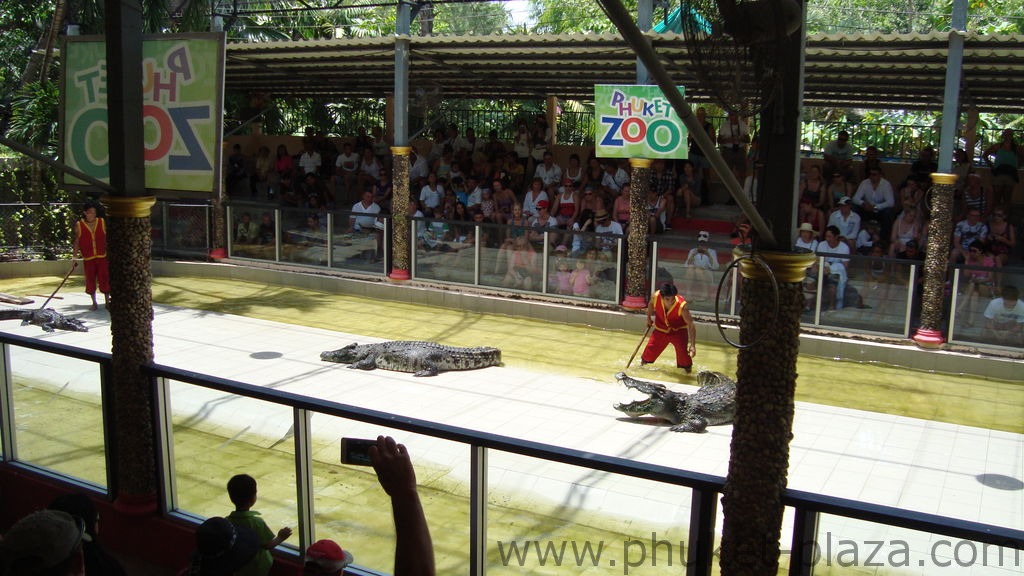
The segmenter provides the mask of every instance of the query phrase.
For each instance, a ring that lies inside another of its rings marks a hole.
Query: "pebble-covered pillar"
[[[627,259],[625,296],[621,306],[630,310],[638,310],[646,307],[648,290],[645,285],[647,265],[647,253],[648,213],[646,207],[646,200],[649,187],[651,159],[631,158],[630,163],[632,170],[630,181],[630,225],[627,238]]]
[[[153,360],[151,269],[151,229],[150,214],[155,201],[153,197],[105,196],[102,201],[106,209],[108,228],[108,253],[111,294],[109,308],[112,345],[112,384],[115,427],[115,436],[112,440],[117,452],[116,475],[119,490],[116,504],[122,511],[141,514],[155,512],[157,504],[157,474],[153,414],[153,391],[148,378],[141,371],[141,366]]]
[[[913,340],[923,348],[938,348],[946,341],[940,328],[948,263],[949,245],[953,225],[952,218],[954,191],[957,178],[956,174],[933,173],[931,176],[933,184],[929,192],[930,197],[931,217],[929,224],[923,275],[923,295],[921,305],[921,319],[919,327],[913,336]]]
[[[392,180],[393,184],[392,209],[392,238],[393,266],[388,278],[394,281],[404,281],[411,279],[410,268],[410,252],[411,248],[410,227],[410,221],[408,217],[408,208],[410,200],[409,158],[412,148],[408,146],[392,146],[391,150],[393,155]]]
[[[809,266],[814,262],[814,254],[758,252],[775,276],[779,292],[779,307],[776,313],[773,284],[765,269],[748,259],[741,263],[742,284],[739,340],[741,344],[757,343],[751,347],[741,349],[738,356],[736,412],[733,428],[729,469],[722,501],[725,521],[723,525],[721,567],[723,575],[760,575],[777,573],[783,509],[781,498],[786,487],[796,379],[796,362],[799,348],[800,320],[804,299],[801,283]]]

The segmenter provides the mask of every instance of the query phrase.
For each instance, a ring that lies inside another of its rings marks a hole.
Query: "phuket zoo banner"
[[[611,158],[686,159],[688,151],[686,128],[659,87],[650,85],[595,85],[595,130],[596,156]],[[683,86],[678,89],[683,94]]]
[[[143,108],[145,175],[146,187],[149,192],[200,192],[211,195],[218,189],[221,161],[222,121],[225,41],[222,33],[146,36],[143,46]],[[65,45],[61,125],[62,158],[66,164],[103,181],[109,181],[108,127],[105,42],[102,37],[69,37]],[[65,174],[64,185],[85,185],[83,181]]]

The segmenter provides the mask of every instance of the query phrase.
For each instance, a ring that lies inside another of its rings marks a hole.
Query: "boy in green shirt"
[[[254,478],[246,474],[239,474],[229,480],[227,487],[230,498],[236,509],[227,518],[237,526],[244,526],[250,529],[256,534],[261,547],[254,558],[237,573],[241,576],[267,576],[273,564],[273,558],[270,551],[289,537],[293,531],[288,527],[284,527],[279,530],[276,537],[263,520],[258,512],[251,510],[257,499],[257,484]]]

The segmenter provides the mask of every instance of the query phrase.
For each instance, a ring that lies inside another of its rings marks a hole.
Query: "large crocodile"
[[[648,399],[636,401],[626,404],[614,404],[614,408],[634,418],[648,414],[667,421],[674,425],[669,429],[678,432],[704,432],[708,425],[730,424],[735,416],[736,383],[724,374],[710,371],[699,371],[698,376],[699,390],[691,395],[669,390],[662,384],[634,379],[621,372],[615,377],[627,387],[649,395]]]
[[[0,309],[0,320],[15,319],[22,319],[22,325],[32,324],[40,326],[44,331],[52,332],[56,329],[71,331],[85,332],[89,330],[81,320],[65,316],[50,308],[42,309],[9,309]]]
[[[435,376],[439,371],[476,369],[499,365],[501,361],[501,350],[490,347],[454,347],[427,341],[390,341],[381,343],[361,345],[354,343],[334,351],[326,351],[321,354],[321,360],[349,364],[349,368],[368,370],[377,368],[405,372],[412,372],[416,376]]]

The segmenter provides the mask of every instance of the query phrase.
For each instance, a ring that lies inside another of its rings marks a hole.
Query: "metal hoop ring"
[[[770,331],[765,330],[757,339],[749,344],[745,345],[734,342],[727,337],[721,319],[720,308],[721,294],[724,283],[733,269],[739,265],[744,259],[748,259],[760,266],[766,273],[771,282],[774,296],[774,310],[772,324],[777,320],[780,307],[780,291],[775,275],[765,261],[756,255],[743,255],[733,260],[728,266],[720,279],[715,300],[715,318],[716,326],[723,340],[732,347],[738,349],[748,349],[760,344]]]

